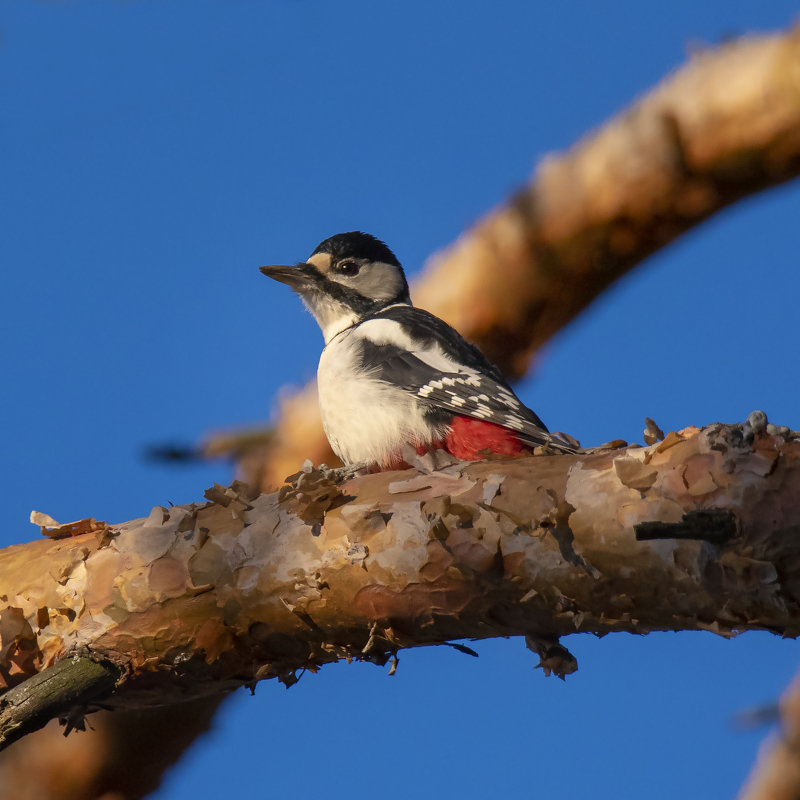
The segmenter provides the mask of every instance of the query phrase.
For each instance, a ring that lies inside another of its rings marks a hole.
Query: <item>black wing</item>
[[[396,321],[413,342],[413,349],[388,341],[382,337],[376,341],[368,338],[369,326],[362,327],[366,337],[361,340],[361,365],[378,378],[402,387],[415,394],[423,405],[428,408],[431,419],[449,419],[454,414],[492,422],[518,432],[520,439],[531,445],[549,444],[567,452],[574,452],[573,448],[549,435],[547,428],[537,415],[520,401],[497,368],[489,362],[481,352],[443,321],[423,310],[405,305],[398,305],[383,310],[369,319]]]

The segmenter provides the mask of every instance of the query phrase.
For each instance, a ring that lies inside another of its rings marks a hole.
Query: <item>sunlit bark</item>
[[[98,698],[111,707],[134,708],[215,694],[271,676],[292,683],[295,672],[344,658],[386,662],[402,649],[462,638],[527,635],[540,644],[570,633],[702,629],[727,634],[756,628],[797,635],[800,549],[800,441],[760,432],[751,442],[741,426],[713,426],[671,434],[661,443],[569,456],[533,456],[517,460],[458,462],[433,472],[408,471],[367,475],[340,485],[311,467],[278,493],[258,495],[241,484],[209,491],[209,503],[153,509],[149,517],[62,539],[46,539],[0,551],[0,583],[3,587],[0,674],[14,686],[76,653],[111,662],[121,673],[115,694]]]

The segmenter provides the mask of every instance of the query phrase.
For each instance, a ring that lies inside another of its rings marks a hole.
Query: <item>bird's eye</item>
[[[345,260],[336,265],[336,270],[341,274],[347,276],[355,276],[360,271],[360,264],[350,260]]]

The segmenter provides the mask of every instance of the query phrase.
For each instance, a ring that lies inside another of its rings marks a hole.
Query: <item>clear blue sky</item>
[[[155,441],[199,439],[207,430],[267,420],[281,385],[303,383],[314,373],[321,340],[315,324],[290,294],[258,274],[259,264],[304,258],[319,240],[341,230],[364,229],[386,239],[411,271],[522,182],[543,153],[564,147],[631,101],[684,60],[687,48],[747,32],[785,27],[799,14],[796,2],[532,2],[322,2],[318,0],[4,0],[0,8],[0,147],[2,154],[2,414],[5,421],[1,545],[39,536],[26,520],[33,507],[64,521],[90,516],[115,521],[146,515],[154,504],[196,501],[209,484],[232,478],[225,463],[179,470],[144,462],[142,448]],[[663,634],[637,638],[576,636],[566,642],[581,664],[565,684],[533,670],[535,659],[518,640],[479,643],[479,660],[440,647],[404,654],[395,678],[371,665],[331,666],[290,689],[263,683],[254,699],[241,691],[158,794],[159,800],[224,796],[427,797],[730,798],[747,772],[763,733],[731,730],[733,712],[775,698],[797,667],[798,645],[760,633],[729,642],[708,634]],[[546,349],[536,376],[521,385],[521,394],[548,424],[591,444],[618,437],[639,441],[646,414],[666,429],[743,418],[760,407],[777,423],[798,427],[797,321],[800,184],[745,201],[682,240],[614,288]]]

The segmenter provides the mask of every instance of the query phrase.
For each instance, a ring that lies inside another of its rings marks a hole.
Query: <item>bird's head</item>
[[[293,266],[283,265],[264,266],[259,269],[263,274],[287,285],[299,295],[319,324],[326,342],[343,330],[388,306],[401,303],[410,305],[408,286],[402,267],[394,254],[383,242],[366,233],[356,231],[334,235],[319,244],[308,259]]]

